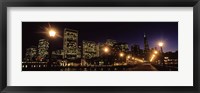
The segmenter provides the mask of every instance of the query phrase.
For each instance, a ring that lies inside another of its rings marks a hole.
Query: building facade
[[[82,42],[83,46],[82,44],[83,50],[83,58],[88,59],[95,57],[98,57],[99,55],[99,49],[97,48],[99,48],[98,44],[94,43],[96,42],[90,41],[85,41],[85,40]]]
[[[78,48],[78,31],[73,29],[65,28],[64,31],[63,47],[64,53],[64,58],[67,59],[76,59],[77,58]]]
[[[113,46],[117,43],[116,40],[111,39],[107,39],[104,43],[98,43],[98,49],[99,53],[98,54],[99,56],[103,56],[104,54],[109,55],[113,54],[114,53],[113,50]],[[108,51],[110,52],[105,53],[104,49],[107,48],[108,48]]]
[[[166,65],[172,65],[178,67],[178,51],[174,51],[176,52],[168,52],[164,53],[164,61]]]
[[[34,61],[35,59],[33,58],[36,58],[37,54],[37,47],[35,46],[31,46],[31,47],[26,49],[25,60],[25,61],[29,62],[30,61]]]
[[[136,44],[135,44],[131,46],[131,54],[134,56],[141,57],[143,53],[143,51],[144,50],[140,49],[140,46]]]
[[[150,51],[148,42],[147,37],[145,32],[144,34],[144,60],[149,61],[149,53]]]
[[[111,39],[107,39],[106,41],[106,45],[112,47],[113,47],[113,45],[117,43],[116,40]]]
[[[147,38],[146,33],[144,33],[144,52],[145,54],[149,52],[149,46]]]
[[[49,56],[48,48],[49,50],[49,42],[45,39],[40,39],[38,45],[38,59],[41,60],[45,59],[47,56],[48,54]]]
[[[57,51],[52,51],[53,58],[59,59],[63,59],[64,57],[64,51],[62,50],[55,50]]]
[[[81,58],[82,56],[82,47],[80,46],[78,46],[77,58]]]
[[[114,53],[117,53],[122,52],[127,53],[129,51],[128,44],[124,42],[119,42],[113,45],[113,49]]]

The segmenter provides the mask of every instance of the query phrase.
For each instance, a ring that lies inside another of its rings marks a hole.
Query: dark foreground
[[[154,65],[145,63],[141,63],[141,64],[128,65],[122,66],[112,66],[108,65],[100,66],[75,66],[59,67],[34,67],[26,68],[22,68],[22,71],[178,71],[178,68],[177,67],[169,66],[165,66],[165,67],[158,65]]]

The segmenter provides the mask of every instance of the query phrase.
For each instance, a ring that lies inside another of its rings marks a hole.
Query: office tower
[[[149,59],[149,47],[147,37],[145,32],[144,35],[144,60],[148,61]]]
[[[37,47],[35,46],[31,46],[31,47],[26,49],[25,60],[26,61],[34,61],[35,59],[34,58],[36,57],[37,53]]]
[[[119,42],[113,45],[113,52],[117,53],[120,52],[128,52],[129,51],[128,44],[124,42]]]
[[[96,42],[90,41],[85,41],[84,39],[83,44],[83,58],[88,59],[95,57],[96,57],[100,56],[98,54],[99,50],[98,52],[98,46],[99,48],[98,44],[94,43]]]
[[[38,45],[38,56],[40,59],[41,60],[46,58],[46,56],[50,53],[48,52],[49,46],[49,42],[45,39],[40,39]]]
[[[76,59],[77,58],[78,48],[78,31],[73,29],[65,28],[64,31],[64,35],[63,46],[64,54],[64,58],[69,59]]]

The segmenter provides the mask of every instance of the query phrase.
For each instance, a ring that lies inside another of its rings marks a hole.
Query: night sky
[[[173,51],[179,50],[178,49],[178,22],[22,22],[22,47],[23,57],[25,54],[26,48],[27,48],[33,45],[37,47],[39,39],[48,38],[48,34],[45,28],[54,28],[59,36],[57,36],[54,40],[54,50],[61,49],[62,49],[63,43],[63,35],[64,29],[65,27],[78,30],[79,32],[78,36],[79,34],[78,40],[79,38],[79,44],[81,44],[82,40],[88,40],[98,42],[105,42],[107,38],[108,39],[113,39],[117,41],[118,42],[126,42],[129,44],[129,48],[131,44],[136,44],[140,45],[140,47],[142,50],[144,45],[144,41],[143,37],[145,32],[146,34],[150,48],[157,47],[159,46],[157,45],[159,41],[163,41],[164,42],[164,46],[163,48],[164,52]]]

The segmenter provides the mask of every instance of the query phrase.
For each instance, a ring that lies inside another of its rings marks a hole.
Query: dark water
[[[67,67],[69,68],[62,68],[59,70],[64,71],[127,71],[128,69],[128,67],[115,67],[103,68],[99,67],[93,68],[89,67],[91,68],[71,68]]]
[[[145,66],[140,67],[139,65],[136,65],[132,66],[119,66],[103,67],[80,67],[82,66],[78,67],[49,67],[51,68],[47,67],[36,67],[22,68],[22,71],[152,71],[154,70],[150,68],[146,69],[148,68]],[[157,69],[155,70],[153,71],[178,71],[178,68],[164,67],[155,65],[153,66]],[[138,68],[139,67],[141,68]]]
[[[47,68],[42,67],[44,68],[23,68],[22,71],[129,71],[131,67],[127,67],[123,66],[124,67],[61,67],[49,68],[45,67]]]

